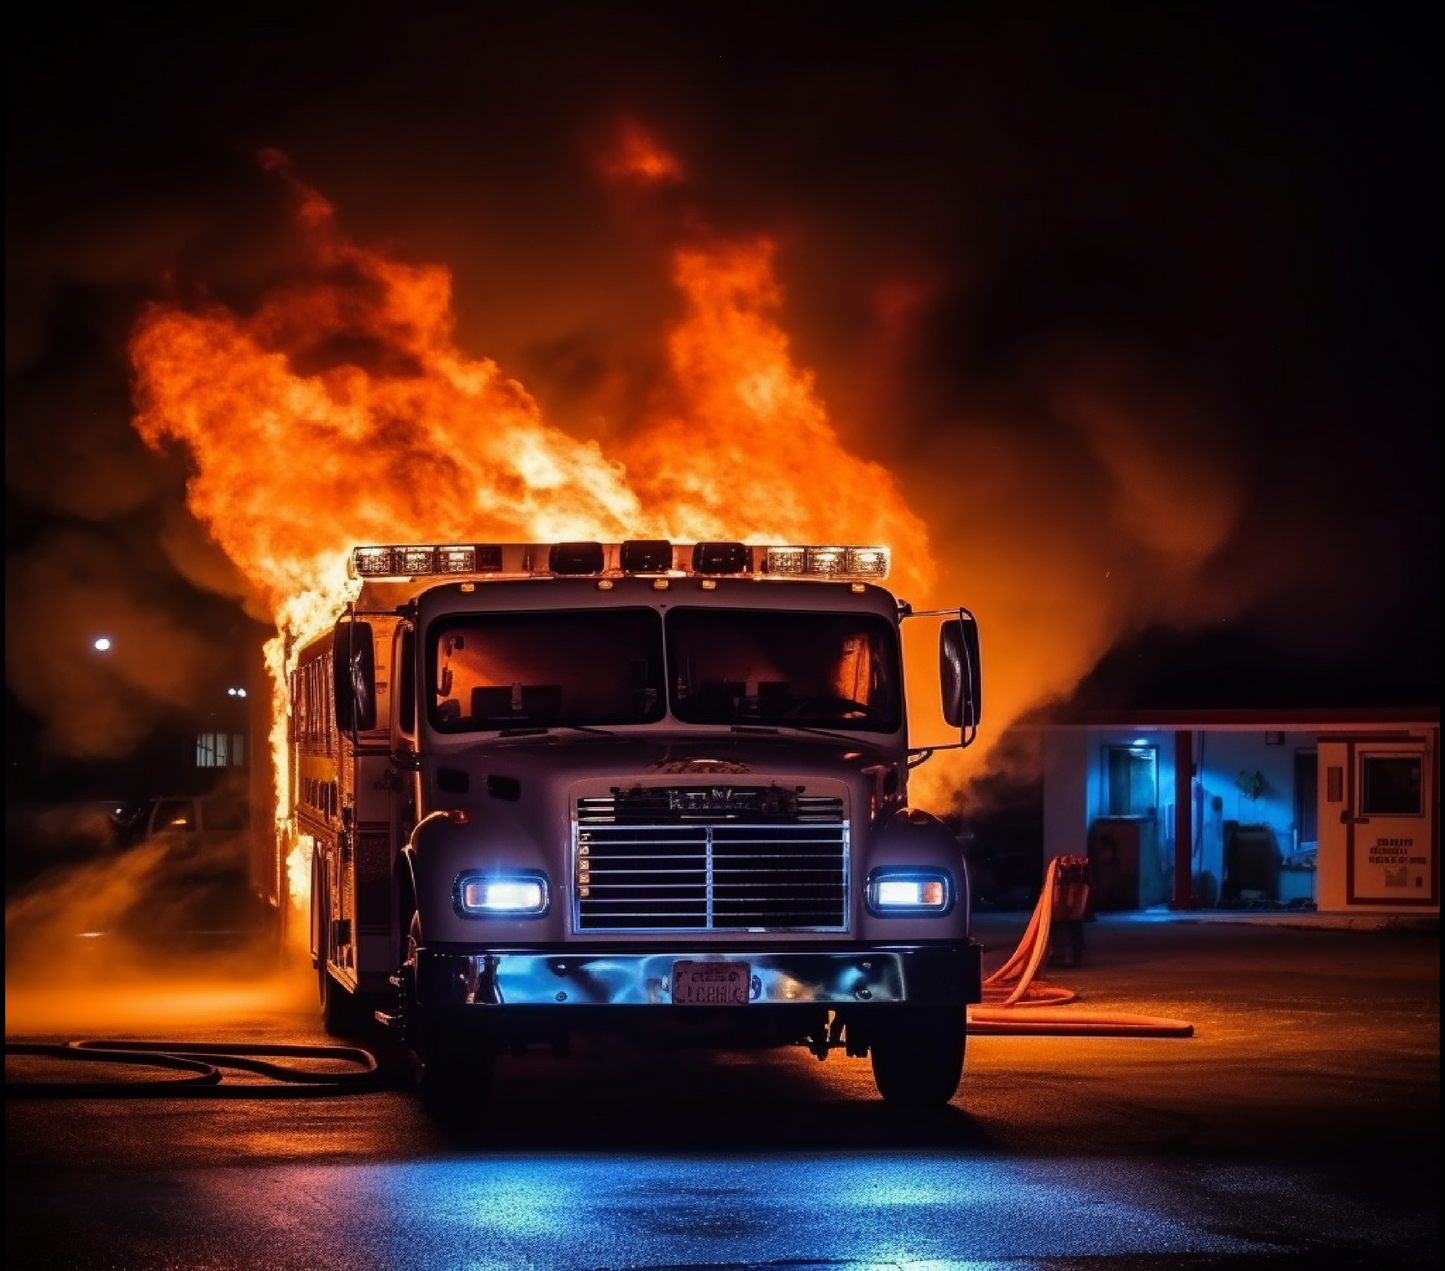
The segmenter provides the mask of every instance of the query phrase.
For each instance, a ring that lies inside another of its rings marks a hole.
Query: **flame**
[[[154,449],[179,442],[191,459],[188,506],[250,583],[280,632],[265,651],[274,686],[271,749],[277,766],[278,830],[287,842],[285,651],[325,628],[352,593],[344,567],[351,546],[368,541],[535,541],[647,537],[890,543],[904,585],[926,591],[934,575],[926,532],[883,467],[846,452],[810,373],[797,365],[778,317],[783,299],[769,238],[719,239],[693,227],[671,245],[671,277],[683,301],[682,317],[662,339],[669,375],[655,406],[613,454],[544,420],[536,399],[492,360],[465,352],[456,342],[450,271],[442,265],[409,263],[343,236],[332,204],[292,175],[284,157],[268,151],[262,162],[291,184],[306,264],[245,314],[218,304],[151,303],[139,314],[130,341],[138,433]],[[633,124],[598,168],[616,183],[674,185],[683,179],[682,164]],[[303,897],[308,880],[292,876],[289,888]]]

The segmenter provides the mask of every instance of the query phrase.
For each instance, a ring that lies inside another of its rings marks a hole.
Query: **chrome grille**
[[[577,928],[589,931],[629,931],[846,930],[848,868],[848,830],[841,798],[752,791],[653,790],[580,799],[577,806],[575,864]]]

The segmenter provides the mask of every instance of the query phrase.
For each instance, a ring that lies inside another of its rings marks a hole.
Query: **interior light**
[[[602,544],[598,542],[567,542],[551,545],[549,552],[549,567],[553,573],[561,575],[583,575],[601,573],[605,563],[605,556]]]

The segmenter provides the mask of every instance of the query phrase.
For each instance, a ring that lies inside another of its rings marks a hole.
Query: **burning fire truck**
[[[330,630],[289,654],[291,833],[311,850],[310,935],[325,1028],[342,1036],[379,1021],[396,1029],[415,1062],[421,1095],[438,1108],[475,1107],[489,1091],[496,1055],[595,1031],[718,1049],[802,1045],[822,1059],[836,1048],[871,1061],[878,1091],[889,1102],[936,1105],[952,1098],[963,1073],[967,1004],[981,1000],[980,946],[970,938],[970,895],[960,844],[942,821],[908,802],[909,771],[940,746],[972,742],[981,712],[977,623],[966,609],[915,613],[882,585],[890,565],[888,548],[639,541],[357,547],[349,563],[360,590]],[[941,736],[920,742],[921,717]]]

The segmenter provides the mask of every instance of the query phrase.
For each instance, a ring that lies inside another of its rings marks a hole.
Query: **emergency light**
[[[667,540],[641,539],[615,543],[584,541],[547,544],[410,544],[357,546],[349,559],[351,576],[362,579],[411,579],[428,576],[491,576],[513,578],[580,576],[614,578],[619,576],[781,578],[880,582],[889,576],[891,549],[876,545],[749,545],[739,542],[718,541],[676,545]]]

